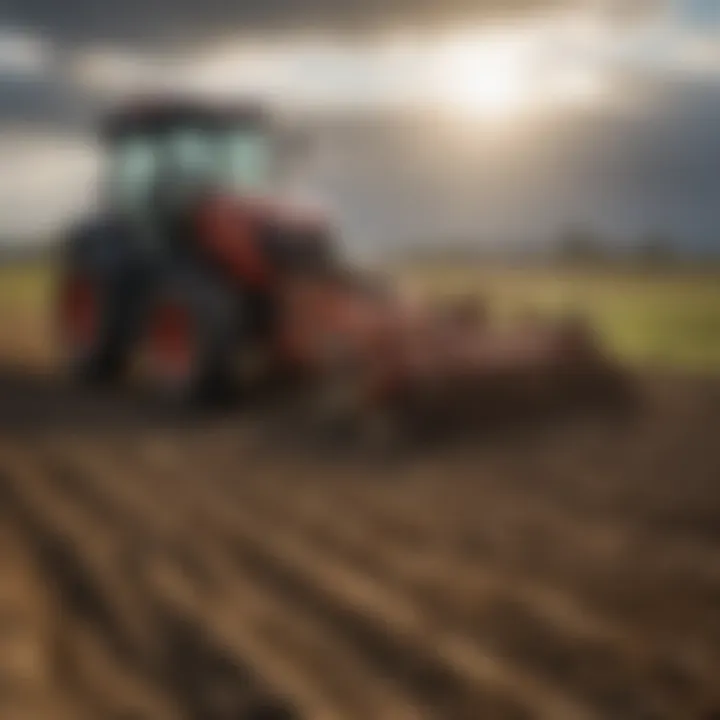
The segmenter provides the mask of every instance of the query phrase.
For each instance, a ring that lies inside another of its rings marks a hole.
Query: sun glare
[[[440,109],[456,119],[493,122],[501,126],[524,121],[545,112],[607,100],[609,85],[600,65],[576,52],[569,52],[561,41],[563,35],[552,23],[516,24],[490,28],[454,29],[441,36],[398,35],[349,47],[316,40],[248,45],[239,42],[193,57],[182,71],[173,73],[172,79],[182,78],[183,85],[213,94],[251,93],[292,107],[311,108],[407,108]]]
[[[437,92],[440,100],[452,109],[480,117],[504,119],[521,114],[532,103],[533,89],[531,80],[532,68],[523,45],[512,38],[499,36],[477,37],[451,38],[440,46],[435,59]]]
[[[541,34],[526,33],[516,30],[471,33],[450,36],[437,47],[432,57],[434,72],[433,90],[436,98],[447,110],[477,119],[506,122],[520,119],[543,110],[575,104],[585,104],[598,99],[605,93],[602,78],[595,69],[557,51]]]

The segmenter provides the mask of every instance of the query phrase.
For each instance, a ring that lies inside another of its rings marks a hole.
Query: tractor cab
[[[277,177],[285,139],[271,117],[255,104],[233,107],[204,106],[196,102],[164,103],[132,106],[107,117],[101,131],[108,149],[104,183],[104,204],[121,217],[150,244],[159,244],[168,224],[183,218],[199,197],[210,192],[231,195],[268,195]]]
[[[325,218],[280,198],[284,175],[300,154],[300,137],[255,103],[228,107],[205,106],[197,102],[163,103],[146,106],[135,106],[108,117],[102,130],[109,150],[105,176],[105,205],[121,218],[142,247],[159,251],[201,244],[229,268],[235,267],[249,284],[259,264],[268,266],[264,269],[303,272],[321,271],[332,263],[334,244],[328,236]],[[262,255],[252,267],[238,268],[252,255]],[[211,221],[199,228],[199,222],[212,216]]]

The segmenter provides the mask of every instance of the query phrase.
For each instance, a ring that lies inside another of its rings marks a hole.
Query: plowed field
[[[642,382],[646,405],[638,416],[622,423],[588,418],[544,423],[469,438],[388,460],[333,457],[277,439],[255,411],[237,412],[191,425],[162,418],[131,392],[90,396],[70,388],[48,372],[6,369],[0,378],[0,717],[9,720],[119,720],[304,718],[326,720],[546,718],[552,720],[710,719],[720,717],[720,381],[651,376]]]

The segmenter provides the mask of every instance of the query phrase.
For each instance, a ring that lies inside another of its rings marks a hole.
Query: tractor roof
[[[162,134],[180,126],[188,126],[211,130],[242,125],[266,125],[270,118],[265,108],[258,103],[248,102],[227,104],[181,99],[155,99],[132,102],[107,114],[101,123],[101,134],[104,139],[111,141],[131,135]]]

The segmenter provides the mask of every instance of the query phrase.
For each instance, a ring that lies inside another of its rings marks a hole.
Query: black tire
[[[198,270],[186,270],[173,273],[161,283],[151,302],[141,344],[142,364],[154,395],[167,407],[185,408],[222,403],[235,399],[239,388],[235,382],[233,363],[241,332],[241,308],[239,300],[224,284],[209,275]],[[158,348],[159,338],[167,314],[170,310],[183,316],[188,324],[188,354],[185,369],[181,372],[170,371]]]
[[[127,303],[125,302],[127,273],[123,264],[104,250],[120,240],[98,226],[75,233],[66,246],[62,260],[56,299],[56,318],[64,365],[71,378],[82,383],[103,384],[117,382],[124,374],[128,366],[129,342]],[[82,341],[69,325],[70,321],[68,304],[70,295],[81,283],[86,289],[87,299],[93,303],[94,320],[92,330],[88,327]]]

